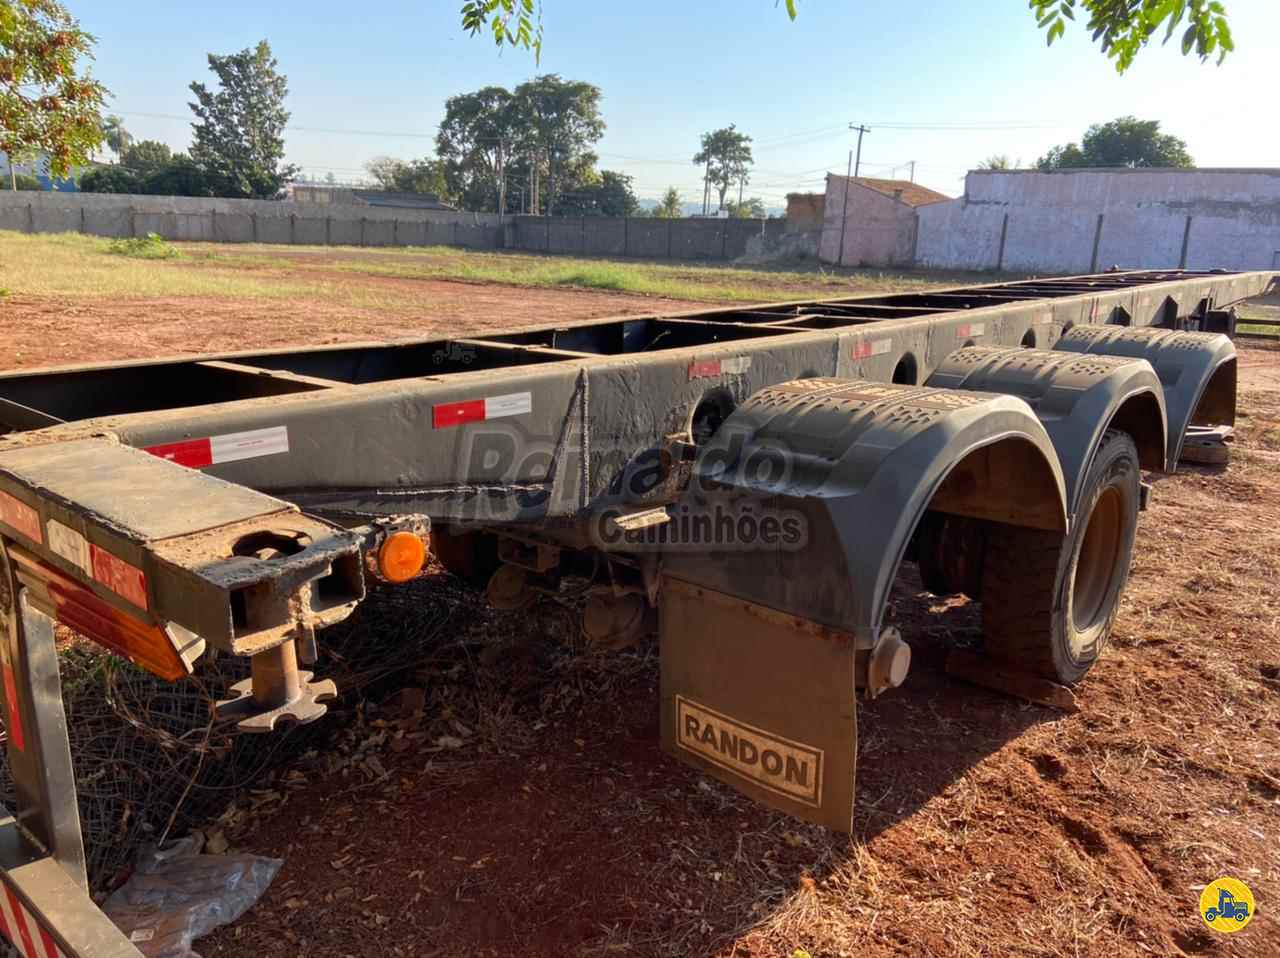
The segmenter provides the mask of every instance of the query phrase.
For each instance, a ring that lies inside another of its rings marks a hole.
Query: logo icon
[[[1201,893],[1199,902],[1201,918],[1214,931],[1228,933],[1242,930],[1253,917],[1255,910],[1255,900],[1250,890],[1242,881],[1229,877],[1222,877],[1208,884]]]

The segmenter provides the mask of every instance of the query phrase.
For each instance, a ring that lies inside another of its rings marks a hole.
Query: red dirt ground
[[[346,757],[300,762],[306,784],[245,819],[236,844],[287,861],[276,885],[251,916],[204,943],[208,958],[245,958],[282,945],[297,955],[644,955],[791,956],[798,947],[817,955],[1277,955],[1280,947],[1274,904],[1280,894],[1280,629],[1273,601],[1280,576],[1280,507],[1273,489],[1280,438],[1280,350],[1244,349],[1241,443],[1226,472],[1189,468],[1158,482],[1112,648],[1082,687],[1075,716],[1031,706],[956,682],[941,672],[945,650],[981,632],[976,609],[923,596],[909,569],[897,585],[895,611],[917,654],[906,686],[861,708],[857,825],[851,841],[773,814],[663,757],[658,748],[655,657],[651,649],[599,659],[568,659],[555,641],[570,628],[558,606],[515,618],[485,611],[477,596],[442,575],[416,586],[449,593],[461,629],[448,664],[422,670],[411,685],[425,690],[426,712],[406,716],[394,709],[347,716]],[[1260,913],[1245,931],[1229,938],[1207,930],[1195,913],[1199,887],[1224,873],[1244,879],[1255,893]],[[463,738],[457,749],[432,746],[442,735]]]
[[[523,288],[337,273],[330,278],[347,285],[358,285],[376,293],[402,293],[416,305],[373,309],[271,300],[205,299],[56,299],[13,294],[0,303],[7,369],[149,357],[348,342],[404,339],[432,335],[454,335],[501,327],[693,308],[699,303],[605,292]]]
[[[1079,689],[1079,713],[1063,714],[964,685],[941,671],[947,648],[976,640],[981,622],[974,605],[923,595],[910,567],[896,585],[893,614],[916,653],[906,686],[859,708],[858,813],[852,839],[773,814],[664,757],[658,749],[656,654],[652,647],[601,656],[570,655],[559,640],[576,632],[571,610],[552,601],[517,616],[488,611],[475,593],[441,572],[408,587],[434,597],[420,607],[447,634],[439,656],[396,685],[422,690],[422,709],[395,697],[336,709],[332,750],[299,756],[294,767],[236,803],[220,825],[237,849],[284,857],[285,866],[262,902],[239,922],[197,944],[206,958],[289,956],[558,956],[579,955],[849,956],[982,955],[1280,955],[1280,621],[1280,500],[1275,490],[1280,451],[1280,349],[1243,346],[1240,438],[1228,469],[1185,468],[1157,482],[1111,649]],[[28,364],[309,342],[341,316],[204,307],[193,321],[188,303],[148,303],[145,312],[13,299],[5,303]],[[565,318],[659,308],[653,299],[445,285],[453,323],[484,323],[514,303]],[[1258,900],[1258,916],[1235,936],[1214,934],[1197,917],[1198,888],[1223,874],[1244,879]],[[387,320],[361,315],[342,328],[341,338],[388,338]],[[404,317],[392,317],[395,337],[406,333]]]

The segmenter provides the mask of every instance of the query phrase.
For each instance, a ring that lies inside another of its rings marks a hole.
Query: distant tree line
[[[368,173],[381,189],[432,194],[459,207],[475,211],[556,215],[653,216],[683,216],[683,201],[673,187],[653,211],[642,208],[635,194],[634,178],[619,171],[599,168],[595,146],[607,128],[600,109],[602,91],[594,85],[550,74],[536,77],[510,90],[496,85],[448,98],[436,138],[434,156],[408,160],[382,156],[365,165]],[[741,197],[752,163],[750,138],[731,126],[705,134],[694,161],[705,169],[704,212],[710,212],[711,190],[719,197],[719,208],[732,216],[761,217],[766,215],[761,199]],[[736,203],[727,195],[735,185],[740,193]]]

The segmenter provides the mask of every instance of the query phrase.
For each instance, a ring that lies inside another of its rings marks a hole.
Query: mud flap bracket
[[[760,802],[796,817],[843,832],[851,832],[856,764],[855,670],[859,652],[854,636],[679,580],[665,577],[661,594],[661,738],[666,752]]]

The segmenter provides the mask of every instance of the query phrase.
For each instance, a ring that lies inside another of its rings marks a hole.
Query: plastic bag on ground
[[[191,943],[220,926],[233,922],[260,899],[284,861],[253,855],[201,855],[203,839],[198,833],[173,843],[163,851],[151,846],[142,851],[135,872],[127,882],[107,899],[102,909],[147,958],[199,958]]]

